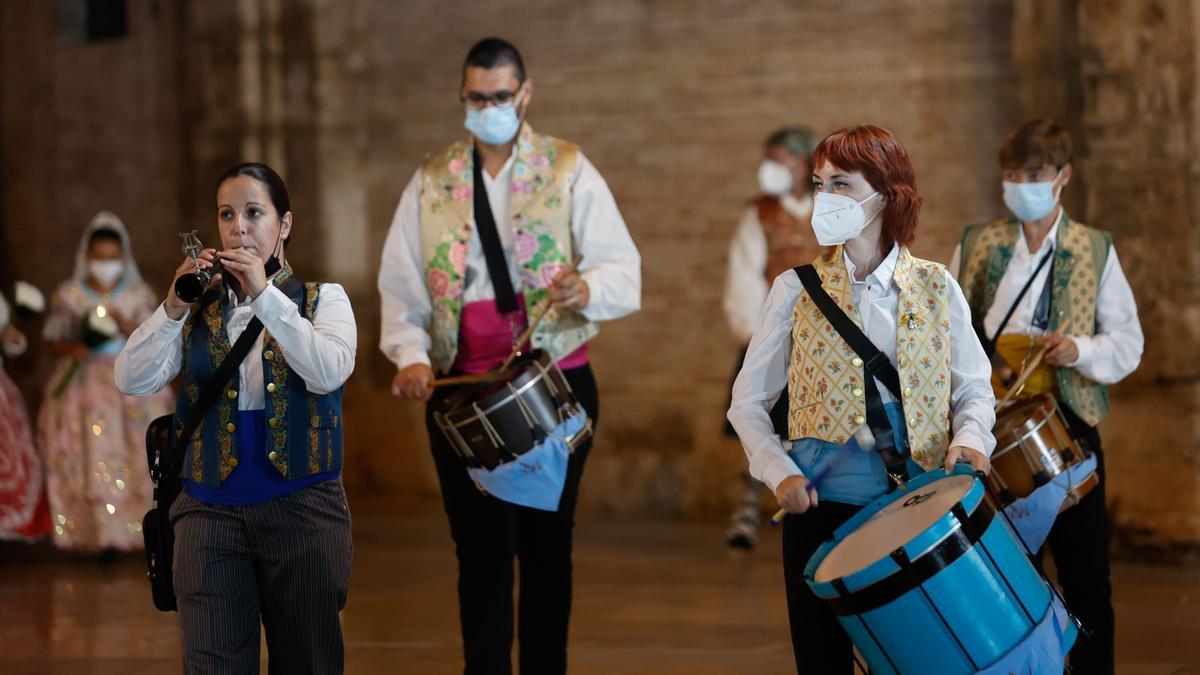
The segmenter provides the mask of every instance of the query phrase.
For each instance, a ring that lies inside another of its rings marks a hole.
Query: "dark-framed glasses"
[[[515,104],[523,89],[519,88],[517,91],[505,90],[501,90],[488,94],[475,91],[468,92],[460,96],[460,100],[469,107],[475,109],[481,109],[486,107],[489,103],[494,106],[500,107]]]

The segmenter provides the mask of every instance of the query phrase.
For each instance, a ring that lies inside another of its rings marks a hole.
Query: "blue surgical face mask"
[[[515,100],[514,102],[501,106],[493,105],[480,109],[475,109],[468,106],[466,110],[465,128],[479,140],[488,145],[500,145],[508,142],[515,137],[520,127],[521,122],[517,114]]]
[[[1023,222],[1034,222],[1050,214],[1057,205],[1059,196],[1055,188],[1055,184],[1061,174],[1061,169],[1052,181],[1021,183],[1003,181],[1003,200],[1007,208],[1019,219]]]

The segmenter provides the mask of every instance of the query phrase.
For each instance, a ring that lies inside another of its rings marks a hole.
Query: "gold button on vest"
[[[237,391],[233,390],[229,390],[227,393],[227,397],[230,399],[236,399],[238,395]]]
[[[855,423],[859,425],[861,425],[865,423],[865,417],[861,415],[859,415],[855,417]]]
[[[238,462],[236,458],[230,458],[229,461],[229,465],[231,468],[235,468],[238,464]]]
[[[230,433],[233,433],[236,429],[236,425],[231,422],[226,424],[226,431]]]
[[[269,383],[266,388],[267,392],[270,393],[274,393],[276,389],[276,385],[273,383]]]
[[[263,357],[268,360],[270,360],[274,358],[274,352],[271,350],[267,350],[263,352]]]
[[[273,428],[277,426],[279,421],[278,418],[270,418],[272,419],[268,420],[268,425]]]
[[[858,357],[853,357],[852,362],[853,366],[858,367],[862,367],[863,363],[862,359]]]
[[[861,388],[855,387],[852,391],[853,395],[857,398],[861,398],[863,395],[863,389]]]
[[[269,459],[273,461],[277,458],[277,454],[279,454],[275,451],[271,451],[268,455]]]

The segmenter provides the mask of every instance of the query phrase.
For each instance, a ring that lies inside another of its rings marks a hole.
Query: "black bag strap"
[[[1052,245],[1049,251],[1040,262],[1019,293],[1000,323],[994,334],[989,339],[983,332],[981,318],[979,333],[986,355],[990,358],[994,355],[996,348],[996,342],[1003,332],[1020,303],[1029,290],[1042,269],[1055,255],[1055,249]],[[1047,284],[1051,283],[1049,278]]]
[[[884,384],[897,401],[902,400],[899,374],[887,356],[880,351],[853,321],[824,290],[820,277],[812,264],[794,268],[806,291],[825,317],[838,333],[859,356],[863,360],[865,369]]]
[[[812,264],[794,268],[807,293],[831,325],[864,362],[864,393],[866,401],[866,418],[875,440],[875,450],[880,456],[892,483],[907,480],[908,473],[905,449],[896,447],[893,427],[887,415],[881,396],[875,383],[876,378],[883,382],[898,402],[902,402],[899,374],[888,358],[879,350],[853,321],[824,290],[820,277]]]
[[[481,157],[477,148],[473,148],[473,176],[474,180],[473,201],[475,222],[494,291],[497,309],[502,315],[518,309],[516,296],[490,204],[484,181]]]
[[[204,418],[220,398],[221,392],[237,371],[239,366],[257,340],[264,327],[258,318],[254,316],[210,379],[206,382],[181,430],[172,453],[164,459],[163,474],[168,475],[177,475],[188,443]],[[304,283],[292,275],[278,287],[289,296]],[[206,305],[215,299],[210,297],[202,306]],[[219,292],[225,292],[222,286]]]

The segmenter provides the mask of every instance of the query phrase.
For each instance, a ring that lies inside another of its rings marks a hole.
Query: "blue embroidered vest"
[[[266,449],[271,463],[283,477],[292,480],[323,472],[340,470],[343,456],[342,409],[343,388],[322,395],[309,392],[303,379],[289,367],[276,341],[264,329],[262,359],[265,412],[268,427]],[[188,446],[180,477],[217,489],[237,466],[239,453],[236,430],[237,405],[240,377],[226,385],[226,390],[201,423]],[[176,435],[180,432],[203,386],[232,348],[224,326],[225,296],[198,311],[195,307],[183,327],[182,384],[175,411]],[[311,320],[318,300],[318,284],[306,282],[289,295],[304,317]],[[291,276],[291,269],[287,265],[271,282],[278,286]]]

